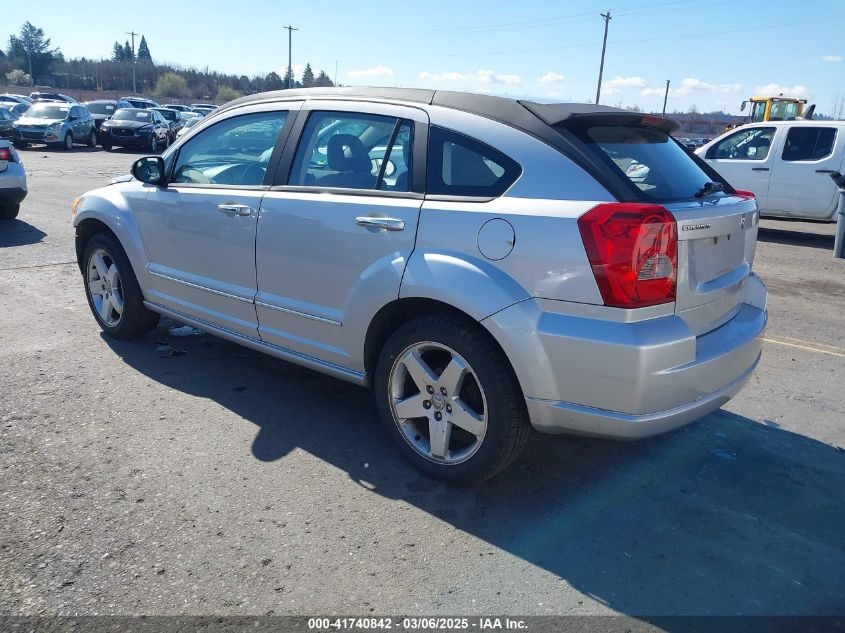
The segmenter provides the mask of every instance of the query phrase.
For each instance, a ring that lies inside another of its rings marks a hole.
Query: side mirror
[[[744,111],[747,104],[747,101],[743,101],[741,104],[741,106],[740,110],[743,111]]]
[[[133,163],[131,170],[133,177],[142,182],[158,186],[164,186],[165,173],[164,160],[159,156],[147,156],[139,159]]]

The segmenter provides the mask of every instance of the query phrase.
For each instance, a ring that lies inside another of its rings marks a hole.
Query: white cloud
[[[519,85],[523,82],[521,76],[513,74],[501,74],[489,69],[479,69],[473,74],[454,72],[433,73],[425,71],[419,73],[419,78],[424,80],[433,81],[474,82],[487,85],[494,84],[499,84],[511,86]]]
[[[549,71],[537,79],[537,82],[541,84],[558,84],[563,83],[565,79],[564,75],[550,71]]]
[[[755,88],[755,94],[762,96],[776,96],[782,94],[789,97],[800,97],[807,96],[808,92],[806,87],[802,85],[786,86],[774,83],[771,83],[766,85],[760,85]]]
[[[686,95],[695,92],[730,93],[738,93],[741,89],[741,84],[737,83],[730,83],[714,84],[703,81],[697,78],[685,78],[681,83],[681,87],[673,91],[674,95],[679,96]]]
[[[663,88],[646,88],[641,91],[642,96],[646,96],[665,95],[665,87]]]
[[[352,78],[375,77],[393,76],[393,72],[391,69],[381,65],[379,65],[371,68],[354,70],[346,72],[346,76]]]
[[[821,57],[821,60],[824,62],[834,63],[843,61],[843,57],[840,55],[826,55]]]
[[[642,88],[646,86],[646,81],[642,78],[638,76],[628,77],[623,77],[618,75],[612,79],[603,82],[602,87],[604,93],[613,94],[624,88]]]

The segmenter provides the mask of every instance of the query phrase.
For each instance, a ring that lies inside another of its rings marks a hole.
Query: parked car
[[[203,116],[206,116],[211,113],[218,109],[219,107],[211,104],[191,104],[192,111],[199,113]]]
[[[373,389],[380,419],[403,455],[428,475],[451,481],[476,481],[500,471],[514,460],[532,429],[628,439],[669,431],[717,409],[741,389],[759,361],[766,316],[766,288],[751,269],[758,230],[754,197],[735,190],[703,162],[668,139],[677,124],[666,118],[590,104],[539,104],[482,95],[407,89],[319,88],[260,94],[234,100],[163,154],[135,161],[130,179],[85,194],[73,204],[77,254],[88,303],[98,324],[110,336],[133,339],[155,329],[160,313],[240,344]]]
[[[188,112],[191,110],[190,106],[178,104],[166,104],[161,106],[181,112]]]
[[[4,102],[0,104],[0,109],[4,109],[11,113],[14,118],[18,118],[28,111],[31,106],[29,103]]]
[[[153,100],[140,97],[126,96],[128,97],[122,97],[121,100],[130,104],[130,107],[141,109],[146,109],[160,107],[160,106],[157,102]]]
[[[97,100],[82,103],[90,112],[94,121],[96,129],[99,130],[103,122],[111,117],[118,109],[132,107],[128,102],[121,100]]]
[[[196,113],[191,113],[196,115],[195,116],[186,118],[181,128],[177,132],[177,140],[183,136],[189,132],[195,125],[202,121],[203,117]]]
[[[19,156],[9,140],[0,139],[0,219],[7,220],[17,217],[21,203],[27,195],[27,187],[26,174]]]
[[[72,103],[77,103],[77,100],[67,95],[53,92],[32,92],[29,96],[32,102],[41,101],[48,101]]]
[[[184,120],[180,118],[179,111],[167,108],[153,108],[153,110],[157,112],[167,121],[169,128],[168,145],[176,140],[177,134],[179,130],[184,124]]]
[[[160,149],[168,146],[170,135],[170,127],[168,123],[157,111],[151,109],[125,108],[117,111],[109,120],[104,122],[100,129],[100,143],[104,150],[111,151],[114,146],[141,148],[154,153]]]
[[[20,103],[31,104],[33,99],[23,95],[6,93],[4,94],[0,94],[0,103]]]
[[[75,143],[83,143],[91,147],[96,146],[97,136],[93,118],[88,110],[83,105],[68,103],[41,103],[36,101],[26,114],[12,123],[15,129],[15,147],[23,148],[30,144],[60,145],[70,151]]]
[[[4,138],[10,140],[14,140],[15,134],[13,123],[18,117],[9,110],[3,107],[0,107],[0,138]]]
[[[838,202],[838,189],[828,175],[833,171],[845,172],[845,121],[803,120],[763,122],[741,126],[723,135],[702,147],[696,153],[733,185],[755,193],[762,214],[766,216],[835,221]]]

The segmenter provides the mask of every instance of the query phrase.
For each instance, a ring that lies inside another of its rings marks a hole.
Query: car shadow
[[[800,246],[828,250],[832,251],[834,244],[834,235],[826,235],[815,233],[772,228],[759,227],[758,234],[758,241],[787,245]]]
[[[0,248],[29,245],[39,243],[46,237],[46,233],[34,226],[26,222],[19,219],[0,221]]]
[[[721,410],[677,432],[635,443],[621,443],[563,436],[533,436],[523,456],[507,472],[486,483],[468,488],[451,487],[424,477],[405,463],[380,428],[369,391],[208,336],[169,337],[166,325],[138,343],[104,339],[129,366],[167,387],[218,403],[256,429],[251,454],[263,462],[279,460],[298,447],[344,471],[355,485],[389,499],[400,499],[458,529],[537,566],[616,611],[629,615],[706,614],[808,614],[845,612],[845,551],[842,546],[845,532],[845,455],[841,448]],[[162,342],[179,352],[169,355]],[[673,630],[674,624],[662,622],[663,629]]]

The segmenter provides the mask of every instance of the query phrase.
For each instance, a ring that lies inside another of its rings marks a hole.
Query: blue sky
[[[737,113],[742,99],[760,92],[780,92],[807,97],[823,112],[829,112],[837,95],[845,97],[845,3],[841,0],[616,0],[599,3],[590,0],[547,2],[531,0],[516,2],[428,0],[424,2],[379,2],[374,0],[303,2],[263,0],[185,2],[160,5],[130,2],[113,5],[90,5],[90,10],[69,10],[66,0],[5,3],[0,31],[4,44],[26,19],[42,28],[67,57],[107,57],[116,39],[124,42],[130,29],[145,35],[155,60],[250,75],[287,67],[287,23],[301,29],[294,33],[293,62],[298,69],[307,61],[326,72],[343,84],[446,88],[531,98],[588,101],[594,100],[604,22],[598,14],[609,9],[611,14],[602,102],[660,110],[666,78],[672,80],[668,110],[686,110],[693,104],[701,111],[719,109]]]

